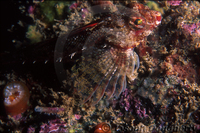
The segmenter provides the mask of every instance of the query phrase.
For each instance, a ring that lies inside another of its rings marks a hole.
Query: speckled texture
[[[69,132],[93,132],[96,124],[103,122],[109,123],[113,133],[132,132],[152,132],[156,133],[165,132],[199,132],[200,128],[200,109],[199,105],[200,87],[200,45],[199,32],[200,28],[199,21],[200,13],[199,15],[200,3],[196,1],[189,2],[179,1],[175,2],[171,1],[154,1],[152,4],[147,1],[141,1],[142,4],[147,4],[151,8],[157,10],[162,11],[162,22],[149,36],[134,49],[138,55],[140,60],[140,66],[137,72],[139,76],[133,81],[127,83],[127,87],[118,99],[102,100],[95,106],[91,106],[87,103],[79,107],[80,98],[72,84],[72,79],[69,77],[64,80],[58,80],[54,67],[53,51],[56,43],[55,39],[58,35],[87,24],[104,16],[98,15],[94,17],[91,13],[91,7],[98,3],[91,2],[70,3],[64,3],[65,7],[61,7],[68,16],[63,15],[59,8],[55,10],[52,4],[48,9],[40,10],[43,1],[24,2],[13,5],[9,3],[11,7],[17,9],[18,16],[17,21],[12,21],[13,26],[11,26],[11,21],[9,21],[10,25],[5,35],[10,35],[10,39],[4,42],[13,47],[11,49],[4,46],[0,54],[3,64],[0,68],[0,91],[1,93],[6,84],[12,81],[21,81],[30,87],[30,106],[24,113],[14,116],[7,116],[3,106],[3,99],[1,99],[0,107],[2,108],[0,115],[0,131],[3,132],[17,131],[22,132],[62,131]],[[42,14],[48,10],[55,11],[54,18],[55,21],[48,22],[47,19],[42,18]],[[67,65],[67,74],[71,74],[71,65]],[[72,57],[77,59],[76,55],[66,55],[69,59]],[[35,33],[39,34],[38,38],[33,39]],[[42,5],[51,4],[53,3],[46,1]],[[127,5],[129,1],[119,3]],[[111,4],[108,0],[105,4]],[[70,64],[76,61],[70,60]],[[114,1],[114,5],[119,1]],[[34,26],[32,30],[28,28]],[[41,43],[32,44],[39,41]],[[60,7],[61,3],[56,6]],[[15,14],[13,12],[8,15]],[[36,32],[29,32],[34,30]]]

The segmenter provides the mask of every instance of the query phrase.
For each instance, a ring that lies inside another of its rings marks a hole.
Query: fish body
[[[139,67],[139,58],[136,52],[134,52],[134,48],[144,41],[147,36],[161,23],[161,13],[151,10],[147,7],[142,4],[133,2],[135,3],[130,3],[127,7],[120,5],[115,5],[111,3],[105,6],[112,8],[113,10],[109,12],[103,13],[103,17],[91,23],[67,33],[63,36],[57,42],[56,53],[61,53],[60,56],[56,55],[55,56],[56,63],[59,58],[61,58],[63,62],[67,62],[65,57],[70,55],[64,53],[71,53],[69,58],[73,59],[77,59],[71,69],[72,72],[71,77],[73,80],[73,87],[76,89],[82,100],[81,103],[85,103],[89,100],[93,106],[94,105],[97,104],[103,97],[108,100],[113,97],[118,98],[121,93],[125,90],[127,84],[127,80],[133,81],[137,76],[137,70]],[[68,64],[63,63],[62,72],[59,70],[60,73],[64,72]]]

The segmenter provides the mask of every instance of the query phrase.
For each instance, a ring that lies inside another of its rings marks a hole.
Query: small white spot
[[[72,56],[70,57],[72,60],[73,56],[77,53],[76,52],[73,53],[68,56]]]
[[[162,21],[156,21],[156,25],[159,25],[161,22]]]
[[[83,46],[82,50],[85,50],[86,48],[87,47]]]
[[[58,57],[60,58],[57,58],[56,62],[62,62],[62,57]]]
[[[45,60],[45,64],[47,64],[48,60]]]

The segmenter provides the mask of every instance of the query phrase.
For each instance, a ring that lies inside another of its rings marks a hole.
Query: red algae
[[[186,63],[188,64],[183,64],[182,62],[178,60],[181,57],[177,54],[175,54],[173,55],[167,56],[166,58],[166,62],[163,63],[162,69],[165,69],[166,73],[166,75],[175,75],[181,79],[184,80],[185,78],[189,80],[192,83],[196,81],[198,76],[195,69],[193,67],[191,62]]]
[[[7,114],[10,115],[16,115],[22,113],[27,110],[28,106],[28,103],[30,95],[28,87],[23,83],[18,81],[14,81],[12,82],[7,84],[4,89],[3,91],[4,99],[4,104],[6,111]]]

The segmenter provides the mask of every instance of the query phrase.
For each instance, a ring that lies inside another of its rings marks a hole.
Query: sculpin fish
[[[113,9],[106,12],[102,13],[102,17],[82,27],[73,30],[65,35],[65,38],[57,42],[57,47],[58,51],[63,51],[61,56],[56,56],[56,60],[62,59],[62,62],[69,62],[64,60],[66,59],[60,57],[65,57],[65,50],[71,53],[70,55],[71,59],[76,59],[75,65],[73,65],[71,69],[72,73],[71,77],[73,80],[73,86],[77,91],[80,96],[82,101],[81,103],[85,103],[88,101],[93,105],[97,104],[102,98],[109,99],[113,97],[117,99],[125,89],[127,85],[127,80],[133,81],[137,76],[137,71],[139,67],[139,58],[136,52],[134,52],[134,48],[145,41],[145,39],[161,22],[161,13],[150,9],[142,4],[134,2],[127,5],[127,7],[120,5],[116,5],[111,3],[107,4],[100,4],[101,8],[103,6]],[[64,64],[63,67],[64,69],[68,66]],[[65,72],[60,70],[59,70],[60,73]]]

